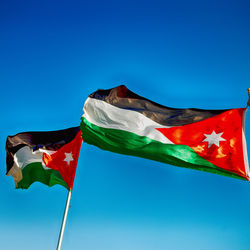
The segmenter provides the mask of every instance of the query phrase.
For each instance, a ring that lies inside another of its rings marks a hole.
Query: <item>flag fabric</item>
[[[37,181],[45,184],[51,186],[59,184],[72,191],[79,154],[82,142],[80,127],[79,126],[62,130],[45,132],[27,132],[19,133],[13,136],[8,136],[6,141],[7,161],[7,175],[14,178],[16,188],[28,189],[31,184]]]
[[[249,180],[249,170],[244,128],[245,120],[246,108],[215,110],[189,109],[178,109],[166,107],[142,97],[134,93],[123,85],[112,89],[104,90],[98,90],[89,96],[84,105],[84,113],[82,117],[81,126],[83,141],[96,146],[104,150],[108,150],[113,152],[141,157],[177,166],[210,172],[232,177]]]

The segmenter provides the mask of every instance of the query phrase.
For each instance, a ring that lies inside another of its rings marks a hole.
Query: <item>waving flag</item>
[[[44,132],[28,132],[20,133],[16,135],[7,137],[6,145],[7,157],[7,175],[13,176],[16,188],[20,188],[27,189],[33,182],[38,181],[50,186],[57,184],[59,184],[70,190],[72,190],[77,164],[82,141],[80,128],[79,126],[63,130]]]
[[[115,88],[107,90],[99,90],[91,94],[85,102],[81,125],[82,135],[85,142],[96,146],[102,149],[118,153],[142,157],[166,163],[177,166],[195,169],[248,180],[250,179],[244,128],[246,108],[222,110],[178,109],[166,107],[151,101],[136,94],[129,90],[124,86],[119,86]]]

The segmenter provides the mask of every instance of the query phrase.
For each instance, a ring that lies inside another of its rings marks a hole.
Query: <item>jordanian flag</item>
[[[32,183],[37,181],[45,184],[49,186],[52,186],[56,184],[60,184],[68,189],[72,190],[79,154],[82,142],[80,127],[79,126],[63,130],[44,132],[28,132],[20,133],[16,135],[7,137],[6,145],[7,157],[7,175],[14,178],[16,188],[27,189]]]
[[[178,109],[166,107],[151,101],[132,92],[124,86],[120,86],[115,88],[107,90],[99,90],[90,95],[85,102],[81,125],[82,135],[85,142],[96,146],[102,149],[122,154],[137,156],[177,166],[200,170],[248,180],[250,179],[246,145],[244,128],[246,108],[222,110]]]

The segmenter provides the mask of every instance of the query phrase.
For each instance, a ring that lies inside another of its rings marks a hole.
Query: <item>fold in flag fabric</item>
[[[210,172],[232,177],[249,180],[249,170],[244,128],[245,120],[246,108],[242,108],[222,110],[182,109],[169,108],[153,102],[134,93],[123,85],[112,89],[96,91],[89,96],[84,105],[81,127],[84,142],[94,145],[104,150],[108,150],[113,152],[141,157],[177,166]]]
[[[16,188],[28,189],[31,184],[37,181],[45,184],[51,186],[59,184],[72,191],[79,154],[82,142],[80,127],[78,126],[62,130],[46,132],[27,132],[19,133],[13,136],[8,136],[6,141],[7,161],[7,175],[14,178]]]

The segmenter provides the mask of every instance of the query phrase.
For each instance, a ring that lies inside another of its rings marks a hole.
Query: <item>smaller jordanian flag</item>
[[[97,146],[102,149],[122,154],[137,156],[177,166],[210,172],[232,177],[249,180],[250,178],[244,127],[245,123],[246,108],[218,110],[186,109],[178,109],[166,107],[149,100],[134,93],[122,85],[112,89],[96,91],[89,96],[84,105],[81,127],[84,142]]]
[[[16,188],[28,189],[31,184],[37,181],[45,184],[51,186],[59,184],[72,191],[79,154],[82,142],[80,127],[77,127],[70,128],[63,130],[44,132],[27,132],[19,133],[13,136],[8,136],[6,141],[7,161],[7,175],[14,178]]]

